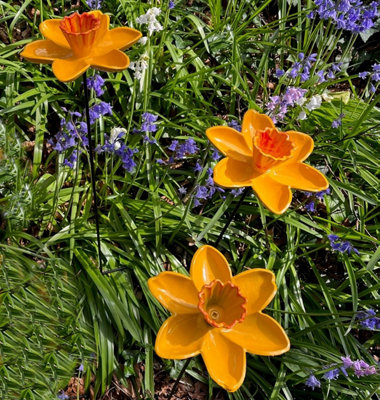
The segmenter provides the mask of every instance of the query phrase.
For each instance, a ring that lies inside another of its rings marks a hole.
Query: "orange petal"
[[[174,272],[163,272],[158,275],[148,280],[148,286],[154,297],[166,308],[172,313],[178,314],[193,313],[198,313],[198,292],[195,287],[193,281],[189,278],[181,274]]]
[[[272,356],[281,354],[289,350],[290,346],[290,342],[285,332],[279,323],[268,315],[258,313],[248,315],[242,323],[236,325],[230,330],[223,330],[222,334],[230,340],[250,353],[267,356]]]
[[[204,285],[209,283],[216,279],[219,279],[223,283],[231,281],[232,277],[231,271],[227,261],[223,254],[213,247],[206,244],[197,250],[193,257],[190,268],[190,275],[198,291],[200,291]]]
[[[294,131],[288,131],[284,133],[289,135],[290,140],[294,143],[295,147],[292,157],[288,160],[284,161],[281,165],[282,166],[288,165],[296,162],[300,162],[306,159],[310,155],[312,151],[314,146],[314,142],[312,138],[308,135],[300,132]]]
[[[120,51],[115,49],[106,54],[95,56],[97,57],[90,57],[86,60],[95,68],[104,71],[111,72],[115,72],[120,71],[126,69],[129,65],[130,61],[127,55]]]
[[[51,19],[43,21],[39,26],[39,30],[45,38],[50,40],[59,46],[68,49],[70,49],[69,43],[67,41],[60,28],[60,25],[63,19]]]
[[[263,174],[256,178],[253,182],[252,187],[255,192],[260,199],[269,210],[276,214],[283,214],[288,208],[291,202],[292,198],[292,194],[289,186],[279,183],[275,181],[267,174]]]
[[[39,63],[49,63],[53,62],[56,58],[66,58],[71,56],[72,52],[66,48],[59,46],[50,40],[37,40],[26,45],[26,46],[20,55],[26,59],[32,62]]]
[[[308,165],[301,163],[296,163],[294,164],[289,164],[284,167],[281,165],[273,170],[272,170],[270,174],[272,179],[279,183],[281,183],[297,189],[308,191],[316,192],[324,190],[328,188],[329,184],[325,176],[321,172],[314,168]]]
[[[216,126],[211,128],[207,129],[206,134],[208,138],[218,150],[220,150],[223,154],[240,161],[244,161],[252,159],[252,152],[246,144],[244,139],[241,133],[237,131],[232,128],[223,126]]]
[[[90,66],[84,59],[80,59],[73,57],[69,59],[58,59],[54,61],[52,66],[53,72],[57,78],[59,80],[63,82],[68,82],[74,80],[83,74]]]
[[[275,128],[274,124],[270,117],[264,114],[261,114],[250,108],[245,114],[243,118],[242,129],[242,133],[246,142],[246,143],[251,150],[253,149],[253,145],[252,141],[256,131],[262,131],[268,128]]]
[[[246,357],[244,349],[240,346],[232,342],[223,336],[220,329],[213,329],[208,332],[203,341],[201,353],[211,378],[218,384],[225,389],[231,392],[236,391],[242,384],[244,380],[246,371]]]
[[[214,168],[214,173],[213,178],[216,183],[221,186],[230,188],[231,187],[240,187],[251,186],[254,178],[257,176],[257,172],[253,168],[253,162],[251,163],[240,161],[227,157],[217,163],[217,164]]]
[[[124,50],[131,46],[139,40],[142,36],[141,32],[132,28],[124,27],[119,27],[108,31],[104,36],[99,42],[94,50],[96,54],[103,54],[110,51],[114,49]]]
[[[242,295],[247,299],[246,310],[248,315],[259,312],[267,306],[273,298],[277,290],[277,287],[275,283],[275,275],[269,270],[257,268],[240,273],[232,278],[232,283],[237,285]]]
[[[182,359],[192,357],[200,353],[203,340],[205,335],[211,328],[205,321],[201,314],[187,314],[172,316],[165,321],[158,332],[155,345],[155,350],[158,355],[163,358],[174,359]]]

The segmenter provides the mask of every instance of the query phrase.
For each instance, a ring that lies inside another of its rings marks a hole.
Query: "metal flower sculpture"
[[[46,40],[37,40],[27,45],[20,55],[33,63],[52,63],[52,69],[58,80],[65,82],[72,81],[80,77],[90,66],[103,71],[114,72],[124,70],[130,65],[129,57],[121,51],[136,43],[141,36],[140,32],[134,29],[126,27],[120,27],[109,30],[109,16],[104,14],[100,10],[81,14],[75,13],[62,19],[53,19],[42,22],[39,28]]]
[[[290,342],[282,327],[271,317],[261,312],[270,303],[276,292],[275,276],[271,271],[264,269],[251,269],[233,277],[227,261],[223,255],[213,247],[206,245],[197,250],[192,260],[189,277],[175,272],[163,272],[148,281],[149,289],[158,301],[171,312],[171,316],[164,323],[158,333],[155,345],[155,351],[161,358],[176,359],[184,359],[201,354],[212,379],[228,391],[235,391],[242,385],[246,370],[246,352],[267,356],[279,355],[289,350]]]
[[[312,192],[324,191],[329,185],[327,179],[320,171],[302,162],[312,153],[314,144],[313,139],[306,134],[295,131],[282,132],[276,129],[271,118],[264,114],[260,114],[253,110],[248,110],[244,116],[241,132],[227,126],[217,126],[207,129],[206,133],[209,139],[226,157],[219,162],[214,169],[214,180],[218,185],[228,188],[251,186],[264,205],[275,214],[282,214],[287,210],[291,202],[292,196],[290,188],[294,188]]]

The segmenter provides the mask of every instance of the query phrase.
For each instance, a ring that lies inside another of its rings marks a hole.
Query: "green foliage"
[[[239,400],[251,398],[284,399],[313,398],[321,399],[376,398],[377,376],[323,379],[324,367],[338,362],[344,354],[373,364],[373,350],[380,334],[363,331],[355,319],[357,310],[375,308],[379,301],[379,161],[380,157],[378,96],[369,93],[347,66],[355,51],[355,37],[348,37],[328,23],[308,20],[300,2],[277,1],[200,1],[178,2],[172,11],[164,1],[159,19],[164,29],[149,36],[145,45],[137,44],[126,52],[135,63],[142,56],[149,65],[138,80],[131,69],[115,74],[102,73],[108,87],[101,99],[113,105],[113,115],[97,121],[93,133],[97,144],[102,144],[114,125],[126,128],[125,142],[140,151],[135,156],[137,165],[132,174],[125,172],[116,157],[98,155],[96,159],[100,213],[102,255],[107,269],[126,268],[110,275],[102,275],[97,268],[97,250],[87,158],[84,153],[74,170],[63,165],[64,154],[58,155],[46,142],[58,132],[60,118],[66,117],[65,109],[83,112],[81,81],[64,84],[54,78],[50,66],[27,63],[18,56],[21,47],[39,36],[38,25],[41,20],[71,14],[71,2],[29,0],[21,5],[0,1],[0,29],[8,41],[0,46],[0,202],[2,209],[0,315],[0,392],[3,398],[52,399],[84,363],[87,387],[93,374],[95,392],[100,398],[115,376],[122,385],[141,384],[142,398],[152,399],[155,387],[155,359],[166,373],[176,377],[182,365],[157,359],[153,351],[155,335],[168,314],[148,292],[147,279],[168,268],[187,274],[192,254],[200,244],[213,244],[238,200],[229,191],[218,193],[195,209],[192,205],[197,188],[205,182],[207,168],[213,168],[212,149],[204,133],[207,128],[234,119],[240,121],[247,107],[266,112],[269,96],[283,94],[290,82],[273,77],[276,68],[288,68],[300,52],[317,54],[319,65],[328,68],[339,57],[344,63],[338,78],[318,86],[315,76],[302,84],[299,79],[291,84],[308,90],[308,96],[326,93],[333,97],[302,121],[297,120],[299,106],[289,113],[281,129],[295,129],[312,135],[316,147],[307,162],[324,170],[331,184],[331,194],[318,203],[318,214],[305,211],[306,197],[297,193],[290,210],[282,216],[273,216],[252,194],[246,198],[220,245],[236,273],[246,268],[269,268],[277,274],[278,294],[268,310],[287,330],[293,347],[285,355],[273,358],[249,356],[245,386],[228,398]],[[136,26],[135,20],[151,6],[137,1],[105,1],[103,11],[110,13],[112,25]],[[172,163],[158,164],[157,159],[169,160],[171,152],[166,149],[173,139],[182,141],[191,137],[196,141],[200,153]],[[157,130],[148,137],[157,141],[157,146],[142,142],[142,134],[131,134],[141,126],[141,114],[147,110],[159,116]],[[331,251],[327,235],[333,232],[350,241],[360,254],[341,254]],[[195,359],[188,370],[192,377],[213,385],[199,359]],[[303,386],[311,371],[322,381],[322,388],[313,392]],[[335,130],[330,125],[343,112],[343,125]],[[140,380],[135,365],[144,362],[144,377]],[[193,171],[197,160],[203,168],[202,173]],[[177,190],[184,185],[188,193],[182,197]],[[338,88],[350,93],[349,97],[335,93]],[[88,10],[84,0],[80,10]]]

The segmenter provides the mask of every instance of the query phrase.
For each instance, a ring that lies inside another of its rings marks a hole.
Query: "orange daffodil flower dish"
[[[317,192],[327,189],[329,185],[325,176],[316,169],[302,162],[312,153],[314,144],[313,139],[306,134],[295,131],[282,132],[276,129],[270,117],[249,109],[244,116],[241,132],[226,126],[217,126],[209,128],[206,132],[207,136],[217,149],[227,157],[217,163],[214,169],[214,180],[218,185],[228,188],[251,186],[257,195],[267,208],[276,214],[282,214],[287,210],[291,202],[292,196],[290,188],[294,188],[312,192]]]
[[[262,311],[272,300],[276,292],[275,276],[271,271],[264,269],[254,269],[232,276],[228,263],[224,256],[213,247],[206,245],[197,250],[191,262],[190,277],[174,272],[164,272],[148,280],[149,289],[157,300],[173,314],[164,323],[159,330],[155,345],[155,351],[160,357],[170,359],[184,359],[201,354],[212,379],[228,391],[234,392],[242,385],[246,370],[246,352],[267,356],[279,355],[289,350],[290,346],[289,339],[280,324]]]
[[[117,72],[125,69],[130,65],[129,57],[121,52],[139,40],[142,35],[139,31],[126,27],[120,27],[109,30],[109,16],[97,10],[81,14],[75,13],[62,19],[53,19],[42,22],[39,27],[40,31],[47,40],[37,40],[27,45],[20,55],[33,63],[52,63],[52,69],[58,80],[65,82],[72,81],[79,77],[90,67],[109,72]]]

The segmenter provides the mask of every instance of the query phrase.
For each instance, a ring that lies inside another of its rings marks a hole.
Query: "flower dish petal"
[[[227,261],[223,254],[213,247],[208,245],[205,245],[198,249],[194,255],[191,263],[190,270],[191,279],[199,292],[204,285],[209,283],[216,279],[220,280],[223,283],[231,281],[232,277],[231,271]]]
[[[174,315],[167,319],[161,327],[157,335],[155,346],[155,351],[160,357],[170,359],[183,359],[195,356],[200,353],[203,339],[207,333],[211,328],[200,314],[186,314],[182,315]]]
[[[72,57],[68,59],[57,59],[53,62],[52,66],[53,72],[57,78],[59,80],[63,82],[69,82],[74,80],[83,74],[90,66],[84,59],[79,59],[75,57]]]
[[[315,168],[305,164],[301,163],[296,163],[284,166],[280,165],[279,168],[275,168],[270,174],[272,179],[277,182],[290,186],[290,187],[302,190],[316,192],[324,190],[328,188],[329,184],[325,176],[319,171]]]
[[[128,56],[124,53],[120,51],[115,49],[106,54],[100,55],[86,59],[91,65],[91,66],[97,69],[108,72],[115,72],[120,71],[126,69],[129,65],[130,61]]]
[[[288,208],[291,202],[292,198],[292,194],[289,186],[277,182],[272,179],[269,174],[264,174],[254,179],[252,187],[255,192],[260,199],[269,210],[276,214],[283,214]]]
[[[247,300],[246,309],[247,315],[261,311],[268,305],[273,298],[277,290],[277,287],[275,283],[275,275],[269,270],[257,268],[240,273],[232,278],[232,283],[238,286],[241,293]]]
[[[167,271],[159,274],[155,277],[148,279],[148,285],[150,290],[156,299],[166,308],[172,313],[179,314],[198,313],[198,292],[194,285],[193,281],[190,278],[176,272],[171,272]]]
[[[70,49],[69,44],[61,30],[60,25],[63,19],[51,19],[43,21],[39,26],[39,29],[42,35],[47,39],[51,40],[57,45],[66,49]]]
[[[314,146],[314,142],[312,138],[308,135],[300,132],[294,131],[287,131],[286,134],[288,134],[289,138],[295,146],[293,153],[291,158],[281,163],[281,167],[287,165],[294,163],[304,161],[312,153]]]
[[[218,150],[229,157],[239,161],[247,161],[252,159],[252,152],[249,148],[245,142],[243,135],[239,132],[232,128],[223,126],[215,126],[207,129],[206,134],[209,139]]]
[[[58,46],[57,44],[50,40],[37,40],[26,45],[20,55],[26,59],[32,62],[39,63],[52,63],[55,59],[60,58],[66,58],[72,56],[71,50],[63,47]]]
[[[264,114],[261,114],[250,108],[245,114],[243,118],[242,127],[242,133],[247,145],[252,152],[253,146],[253,139],[256,132],[265,130],[267,128],[275,128],[274,124],[270,117]]]
[[[231,330],[223,330],[222,334],[230,340],[245,349],[247,352],[259,355],[272,356],[281,354],[289,350],[290,346],[290,342],[285,332],[279,323],[271,317],[265,314],[260,313],[256,313],[247,316],[243,322],[234,326]]]
[[[222,387],[228,391],[233,392],[237,390],[242,384],[244,380],[246,371],[246,358],[245,351],[239,346],[229,340],[222,334],[220,329],[213,329],[208,332],[204,339],[203,344],[201,349],[201,353],[211,378]]]
[[[108,31],[103,38],[98,44],[95,50],[98,53],[103,54],[114,49],[123,50],[127,49],[139,40],[142,36],[141,32],[132,28],[126,27],[119,27]]]
[[[258,174],[253,168],[253,163],[238,161],[232,158],[226,157],[217,163],[217,164],[214,168],[214,173],[213,178],[216,184],[227,188],[251,186],[253,180]]]

